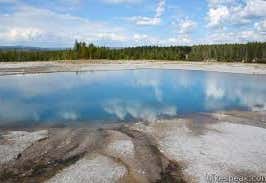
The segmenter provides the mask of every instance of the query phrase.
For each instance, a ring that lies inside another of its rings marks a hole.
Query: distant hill
[[[63,50],[67,48],[48,48],[36,47],[20,46],[0,46],[0,51],[10,51],[14,50],[19,51],[50,51]]]

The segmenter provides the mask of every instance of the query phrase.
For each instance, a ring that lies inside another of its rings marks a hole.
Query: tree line
[[[171,46],[167,47],[151,46],[120,48],[98,47],[92,44],[87,44],[84,42],[80,42],[76,41],[73,48],[69,49],[59,50],[19,50],[15,49],[11,50],[0,50],[0,61],[8,62],[15,61],[42,61],[65,60],[92,59],[126,60],[176,60],[199,61],[241,62],[247,62],[266,63],[266,42],[263,43],[257,42],[242,44],[196,45],[197,46]]]

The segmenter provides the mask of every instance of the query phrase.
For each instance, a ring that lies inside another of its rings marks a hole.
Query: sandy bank
[[[43,139],[42,133],[38,132],[22,133],[37,136],[36,141],[30,141],[32,145],[19,150],[20,156],[13,157],[5,162],[0,162],[0,182],[7,182],[73,182],[74,179],[76,183],[89,182],[185,182],[206,183],[206,174],[215,174],[219,176],[266,176],[266,148],[265,144],[266,136],[266,112],[248,112],[230,111],[232,112],[210,113],[198,114],[188,118],[182,119],[160,120],[150,123],[140,123],[98,129],[94,128],[61,128],[49,129],[48,137]],[[0,135],[2,145],[15,143],[20,140],[12,137],[18,133],[2,132],[0,134],[8,133],[10,136]],[[9,146],[10,152],[15,146]]]
[[[91,61],[53,62],[34,62],[12,63],[0,63],[0,75],[26,74],[29,73],[39,73],[62,72],[77,72],[92,71],[115,70],[138,69],[170,69],[193,70],[211,71],[218,72],[225,72],[247,74],[266,74],[266,64],[255,64],[233,63],[215,63],[193,62],[181,62],[173,61],[163,62],[155,61],[157,62],[147,61],[99,61],[95,60]]]

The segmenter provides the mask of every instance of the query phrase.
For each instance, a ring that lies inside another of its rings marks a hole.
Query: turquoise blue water
[[[123,71],[106,71],[40,74],[4,76],[0,76],[0,126],[16,125],[21,126],[47,124],[76,124],[83,123],[87,124],[96,123],[130,122],[139,121],[154,121],[161,118],[170,118],[181,116],[189,115],[200,112],[209,112],[225,110],[262,110],[266,108],[266,76],[259,76],[199,71],[167,70],[125,70]]]

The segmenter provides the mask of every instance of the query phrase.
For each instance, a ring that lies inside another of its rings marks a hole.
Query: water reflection
[[[154,106],[147,104],[142,103],[138,101],[124,101],[117,99],[118,100],[113,100],[108,102],[104,107],[104,110],[109,113],[112,114],[116,115],[120,120],[124,120],[127,118],[125,117],[130,117],[144,121],[154,121],[160,116],[176,116],[177,114],[177,110],[175,106]]]
[[[162,102],[163,98],[163,92],[161,91],[161,87],[162,71],[158,70],[157,72],[153,72],[146,74],[141,73],[144,71],[137,70],[135,71],[133,71],[133,76],[135,83],[136,87],[143,88],[151,88],[153,93],[154,93],[155,97],[158,102]]]
[[[266,76],[260,76],[244,75],[197,71],[167,70],[137,70],[135,71],[116,71],[69,73],[37,74],[33,75],[4,76],[0,77],[0,124],[21,123],[43,123],[47,122],[56,123],[72,121],[97,122],[113,122],[137,120],[150,121],[154,121],[161,117],[173,117],[197,112],[238,109],[253,110],[266,110]]]
[[[222,74],[208,73],[206,78],[208,78],[206,84],[206,97],[207,95],[206,104],[207,108],[212,108],[214,107],[209,107],[214,105],[221,106],[227,106],[229,101],[237,103],[241,106],[249,108],[249,110],[257,111],[258,110],[265,110],[266,102],[266,85],[265,87],[266,77],[264,76],[252,76],[246,75],[226,74]],[[213,103],[211,106],[209,103]]]

